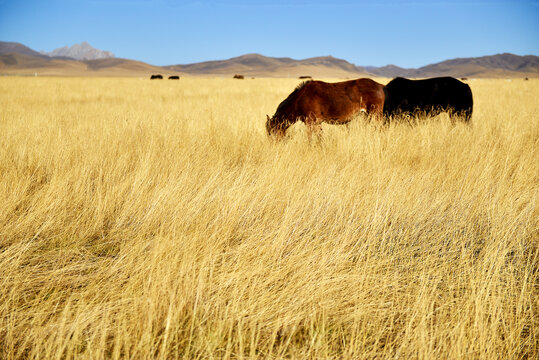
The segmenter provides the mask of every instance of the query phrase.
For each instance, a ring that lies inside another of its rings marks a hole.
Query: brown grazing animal
[[[242,75],[236,74],[232,77],[235,79],[244,79],[244,76]]]
[[[299,76],[299,79],[312,79],[312,76],[304,75],[306,76]]]
[[[362,112],[368,115],[374,115],[381,118],[384,104],[384,86],[368,78],[363,78],[344,82],[330,83],[314,80],[304,82],[297,87],[278,107],[275,115],[271,118],[267,115],[266,128],[268,135],[283,138],[288,127],[299,120],[304,122],[307,127],[309,139],[313,132],[320,133],[321,129],[321,123],[338,124],[345,124],[349,122],[357,115]]]

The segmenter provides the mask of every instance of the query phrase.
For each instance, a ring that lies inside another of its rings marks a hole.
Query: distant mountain
[[[113,53],[109,51],[105,51],[94,48],[90,44],[86,42],[82,42],[82,43],[74,45],[70,47],[66,46],[59,48],[47,53],[42,53],[51,57],[65,57],[72,58],[78,60],[91,60],[107,58],[113,58],[115,57]]]
[[[87,42],[54,50],[46,55],[35,51],[21,44],[12,42],[0,42],[0,74],[31,74],[93,76],[147,76],[152,73],[160,73],[164,75],[180,74],[230,77],[235,74],[260,77],[288,77],[311,76],[315,78],[346,78],[373,77],[392,78],[398,76],[413,78],[420,78],[442,76],[488,78],[513,77],[539,77],[539,57],[531,55],[521,56],[507,53],[473,58],[458,58],[424,66],[417,69],[405,69],[392,64],[381,67],[355,65],[345,60],[329,56],[316,57],[300,60],[284,57],[269,57],[258,54],[248,54],[224,60],[218,60],[181,65],[155,66],[134,60],[115,58],[114,54],[93,48]]]

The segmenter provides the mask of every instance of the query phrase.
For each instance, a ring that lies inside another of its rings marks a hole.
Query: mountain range
[[[86,42],[69,47],[60,48],[48,53],[38,52],[19,43],[9,42],[0,42],[0,74],[11,75],[48,75],[71,76],[149,76],[150,74],[208,76],[228,77],[237,74],[253,77],[287,77],[310,76],[317,78],[339,78],[380,77],[391,78],[397,76],[416,78],[443,76],[484,78],[523,77],[539,77],[539,57],[533,55],[521,56],[507,53],[481,57],[452,59],[414,69],[402,68],[395,65],[388,65],[381,67],[355,65],[345,60],[329,56],[316,57],[300,60],[284,57],[270,57],[257,54],[248,54],[224,60],[209,61],[190,64],[183,64],[164,66],[156,66],[130,59],[115,58],[113,53],[93,48]]]

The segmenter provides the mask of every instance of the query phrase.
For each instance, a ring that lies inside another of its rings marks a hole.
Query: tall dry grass
[[[297,84],[297,80],[182,79],[178,82],[126,79],[60,78],[0,78],[0,358],[350,358],[445,358],[450,359],[537,358],[539,350],[538,194],[539,186],[539,81],[470,80],[475,102],[472,127],[461,123],[452,126],[446,114],[415,125],[393,124],[385,130],[361,120],[348,127],[326,126],[320,144],[308,144],[303,124],[293,125],[290,140],[273,145],[265,135],[264,120]]]

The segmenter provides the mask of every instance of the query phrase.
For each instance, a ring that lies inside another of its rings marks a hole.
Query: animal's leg
[[[463,111],[451,109],[448,112],[448,113],[452,126],[455,126],[457,120],[464,120],[465,118],[465,114]]]
[[[346,127],[347,132],[350,132],[350,126],[352,122],[352,120],[350,119],[345,122],[344,123],[344,124]]]
[[[374,120],[376,124],[377,124],[383,127],[389,125],[389,120],[383,117],[383,107],[373,103],[374,104],[370,104],[369,109],[370,110],[369,115],[371,121]]]
[[[453,111],[449,110],[448,113],[449,118],[452,126],[455,126],[456,122],[456,118],[458,115],[459,114],[455,111]]]
[[[451,124],[454,125],[456,124],[457,120],[460,120],[467,124],[470,124],[471,114],[469,111],[465,110],[458,110],[460,111],[455,111],[449,112],[449,116],[451,121]]]
[[[309,142],[312,140],[313,136],[314,135],[317,140],[320,140],[322,131],[321,125],[316,123],[312,123],[310,124],[306,124],[307,126],[307,133],[309,141]]]
[[[318,140],[319,138],[320,140],[322,129],[320,123],[318,123],[317,119],[311,114],[305,119],[305,123],[307,127],[307,133],[309,141],[309,143],[312,139],[314,133]]]
[[[467,124],[471,124],[472,111],[470,110],[465,110],[465,121]]]

